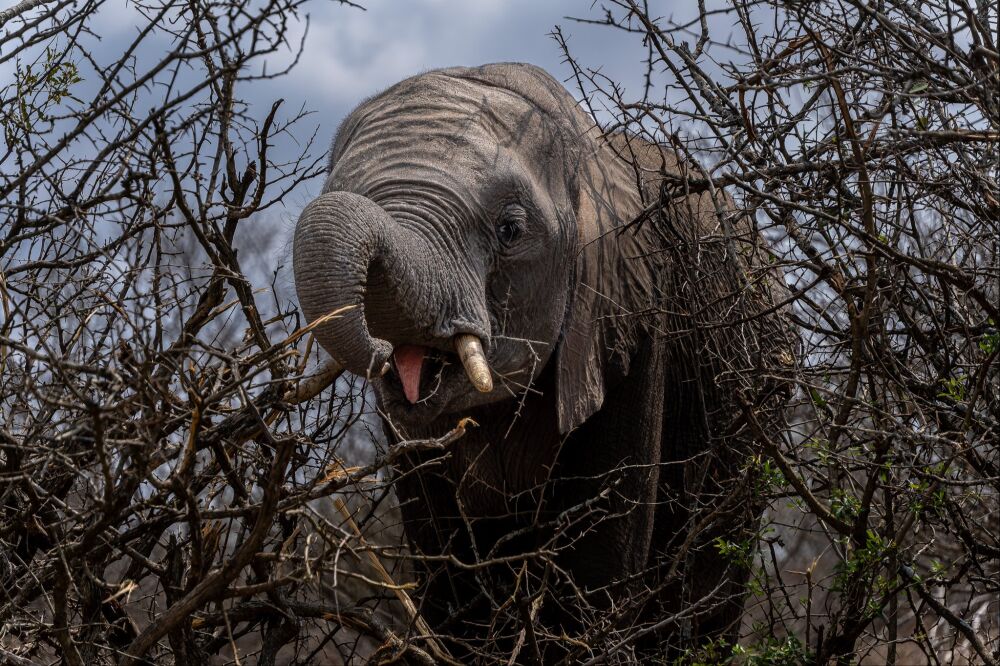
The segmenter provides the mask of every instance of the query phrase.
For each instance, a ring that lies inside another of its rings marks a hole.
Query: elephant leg
[[[570,626],[588,623],[586,607],[604,620],[609,609],[624,609],[630,592],[637,586],[618,583],[630,577],[634,583],[646,564],[653,525],[655,493],[657,485],[663,403],[663,374],[661,344],[650,337],[643,344],[632,365],[633,372],[608,394],[600,411],[568,437],[562,448],[551,486],[550,501],[570,526],[561,537],[572,543],[558,558],[558,564],[572,576],[575,589],[591,593],[581,607],[579,599],[568,601],[565,615]]]

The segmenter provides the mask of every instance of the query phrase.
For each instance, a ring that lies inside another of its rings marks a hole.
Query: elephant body
[[[537,621],[550,638],[595,626],[633,627],[638,649],[660,653],[734,631],[741,613],[747,565],[723,554],[717,543],[751,542],[762,507],[753,489],[752,454],[756,445],[746,415],[769,430],[779,425],[784,384],[772,371],[792,348],[776,302],[781,284],[757,260],[759,240],[749,220],[722,193],[672,191],[691,168],[671,152],[624,134],[602,135],[558,81],[531,65],[506,63],[428,72],[407,80],[363,103],[344,120],[335,142],[324,192],[302,213],[295,237],[295,282],[303,310],[310,321],[350,304],[354,309],[315,328],[320,344],[349,370],[372,378],[389,441],[442,437],[467,415],[478,424],[447,450],[408,455],[395,481],[408,538],[424,562],[421,612],[444,633],[469,639],[472,653],[481,638],[515,640],[526,625]],[[494,383],[483,386],[466,377],[454,344],[463,335],[479,342]],[[545,593],[540,614],[529,609]]]

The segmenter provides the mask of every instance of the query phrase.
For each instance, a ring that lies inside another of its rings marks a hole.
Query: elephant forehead
[[[397,197],[426,199],[451,207],[460,206],[466,214],[480,214],[482,208],[491,209],[514,192],[525,192],[536,207],[549,214],[555,201],[565,198],[564,169],[550,169],[545,162],[522,155],[483,136],[458,139],[433,132],[419,138],[394,136],[391,132],[372,132],[370,141],[359,139],[345,150],[335,164],[327,182],[326,189],[353,191],[382,204]]]
[[[441,171],[449,174],[456,179],[465,180],[480,169],[509,170],[512,165],[511,155],[484,136],[455,136],[429,128],[423,132],[407,131],[391,126],[382,132],[375,131],[346,150],[336,166],[342,168],[353,162],[367,162],[376,170],[395,169],[411,169],[417,171]]]
[[[564,151],[564,138],[557,122],[521,96],[511,91],[437,73],[429,73],[401,83],[359,107],[345,124],[348,134],[340,144],[340,154],[333,156],[337,162],[356,156],[369,160],[373,153],[381,159],[396,161],[402,156],[427,161],[449,161],[462,160],[479,165],[499,166],[513,154],[535,161],[542,157],[549,158]]]

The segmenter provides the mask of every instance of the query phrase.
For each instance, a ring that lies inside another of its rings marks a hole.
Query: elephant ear
[[[566,433],[579,426],[601,408],[608,390],[628,375],[641,330],[639,319],[652,306],[653,260],[646,236],[651,229],[629,226],[641,209],[635,176],[601,137],[592,137],[592,149],[581,161],[577,179],[578,201],[575,213],[578,236],[578,247],[561,341],[557,353],[558,416],[560,432]]]

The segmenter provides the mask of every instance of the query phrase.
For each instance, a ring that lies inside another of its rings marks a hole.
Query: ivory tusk
[[[481,343],[476,336],[468,334],[459,334],[454,337],[455,348],[470,381],[479,392],[488,393],[493,390],[493,383],[490,370]]]

